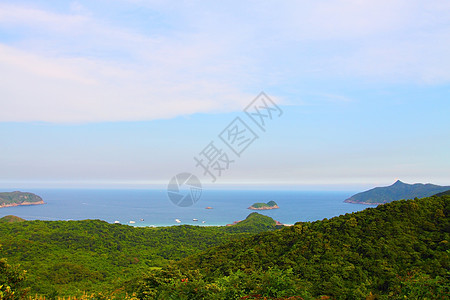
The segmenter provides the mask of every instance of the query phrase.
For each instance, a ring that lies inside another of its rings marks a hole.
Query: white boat
[[[180,223],[181,223],[181,220],[177,219],[175,219],[175,222]]]
[[[113,222],[116,224],[117,224],[121,223],[117,220]]]
[[[202,221],[203,224],[207,222],[206,221]]]
[[[135,221],[129,221],[130,224],[135,224]]]
[[[199,220],[194,218],[193,221],[197,221]]]

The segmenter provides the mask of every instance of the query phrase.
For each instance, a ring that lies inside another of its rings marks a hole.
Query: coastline
[[[273,206],[268,206],[257,208],[256,208],[252,206],[248,207],[248,209],[253,210],[266,210],[277,209],[280,207],[277,205]]]
[[[182,209],[174,208],[171,202],[167,200],[167,195],[159,190],[100,190],[78,189],[38,189],[34,192],[41,193],[46,205],[11,207],[0,209],[0,213],[15,215],[28,220],[56,221],[98,219],[113,224],[116,220],[123,224],[137,227],[154,225],[158,227],[191,225],[204,227],[217,226],[226,226],[234,221],[243,219],[252,212],[256,212],[271,216],[275,213],[276,219],[285,224],[293,224],[300,221],[315,221],[361,210],[372,206],[360,205],[349,205],[343,202],[352,192],[309,192],[297,191],[287,194],[283,191],[273,191],[275,198],[283,198],[283,203],[277,203],[280,209],[268,210],[248,210],[252,202],[242,205],[243,199],[263,198],[267,191],[221,191],[210,191],[209,201],[200,202],[188,209]],[[182,223],[177,225],[175,218],[181,219]],[[135,220],[136,224],[126,224],[131,220]],[[208,205],[215,209],[205,209]],[[198,218],[198,222],[191,221]],[[201,224],[204,219],[207,223]],[[145,221],[141,222],[142,217]]]
[[[46,203],[42,200],[41,201],[35,202],[29,202],[25,201],[20,203],[12,203],[6,204],[4,203],[0,205],[0,208],[9,207],[25,206],[32,205],[41,205]]]
[[[370,202],[360,202],[353,200],[347,199],[343,201],[346,203],[356,204],[373,205],[381,205],[386,203]]]

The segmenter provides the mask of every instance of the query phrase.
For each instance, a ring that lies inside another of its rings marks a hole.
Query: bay
[[[268,210],[260,210],[256,212],[269,216],[278,221],[285,224],[293,224],[300,221],[314,221],[362,210],[369,206],[342,202],[356,192],[352,191],[309,191],[287,190],[204,190],[201,199],[191,207],[179,207],[170,202],[165,189],[73,189],[34,189],[26,191],[32,192],[42,197],[47,204],[37,205],[0,208],[0,216],[13,215],[29,220],[72,220],[99,219],[111,223],[118,221],[122,224],[126,224],[134,226],[167,226],[185,224],[209,226],[207,225],[221,226],[243,219],[253,211],[247,208],[256,202],[267,202],[273,200],[279,205],[280,209]],[[175,219],[179,219],[181,223],[176,223]],[[204,209],[211,206],[213,209]],[[131,225],[130,221],[136,222]]]

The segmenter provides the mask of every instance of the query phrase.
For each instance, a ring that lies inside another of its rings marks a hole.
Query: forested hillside
[[[269,232],[216,247],[183,260],[179,266],[179,270],[186,278],[187,284],[179,287],[179,291],[184,291],[188,300],[201,294],[201,299],[237,299],[248,296],[273,298],[299,296],[305,299],[314,299],[324,296],[340,299],[363,299],[367,297],[393,299],[448,299],[449,292],[449,210],[450,196],[398,201],[331,219],[314,222],[301,222],[292,227],[285,228],[279,231]],[[159,270],[145,279],[138,281],[136,290],[169,294],[179,292],[166,284],[154,284],[154,279],[164,277],[168,274]]]
[[[149,269],[167,266],[171,261],[178,260],[216,245],[264,231],[275,229],[275,223],[271,218],[254,213],[246,221],[234,227],[204,227],[184,225],[180,226],[152,228],[141,228],[109,223],[97,220],[75,221],[29,221],[18,223],[0,224],[0,257],[6,257],[9,263],[18,264],[27,271],[27,282],[32,292],[50,296],[55,295],[77,295],[88,292],[112,291],[123,285],[124,281]]]
[[[443,192],[442,192],[435,195],[435,196],[439,196],[450,195],[450,190],[448,190]]]
[[[177,226],[166,228],[136,228],[99,221],[80,221],[58,222],[31,221],[0,225],[0,236],[3,247],[0,257],[7,257],[9,264],[21,263],[21,267],[28,270],[27,279],[16,287],[19,292],[26,287],[31,287],[31,294],[62,295],[88,295],[81,299],[325,299],[448,299],[450,282],[449,277],[449,210],[450,196],[435,197],[395,202],[327,220],[297,223],[293,226],[274,231],[274,222],[258,214],[252,214],[237,227],[211,227]],[[10,271],[0,274],[0,286],[15,285],[6,279],[23,276],[17,267],[11,267],[2,259],[0,269]],[[248,231],[270,230],[256,234]]]
[[[0,223],[9,223],[24,222],[25,220],[16,216],[10,215],[8,215],[1,218],[0,219]]]

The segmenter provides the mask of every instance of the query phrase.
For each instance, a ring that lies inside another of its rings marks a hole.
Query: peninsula
[[[367,191],[356,194],[344,201],[344,202],[370,205],[375,205],[384,204],[393,201],[404,199],[410,199],[427,197],[450,190],[450,186],[442,186],[430,184],[423,184],[419,183],[413,184],[408,184],[398,180],[393,185],[385,187],[377,187]]]
[[[1,192],[0,195],[0,208],[7,207],[19,206],[24,205],[34,205],[45,204],[42,198],[32,193],[16,191],[12,192]]]
[[[248,208],[248,209],[257,210],[263,210],[278,209],[279,207],[275,201],[270,201],[266,203],[255,203],[249,207]]]

